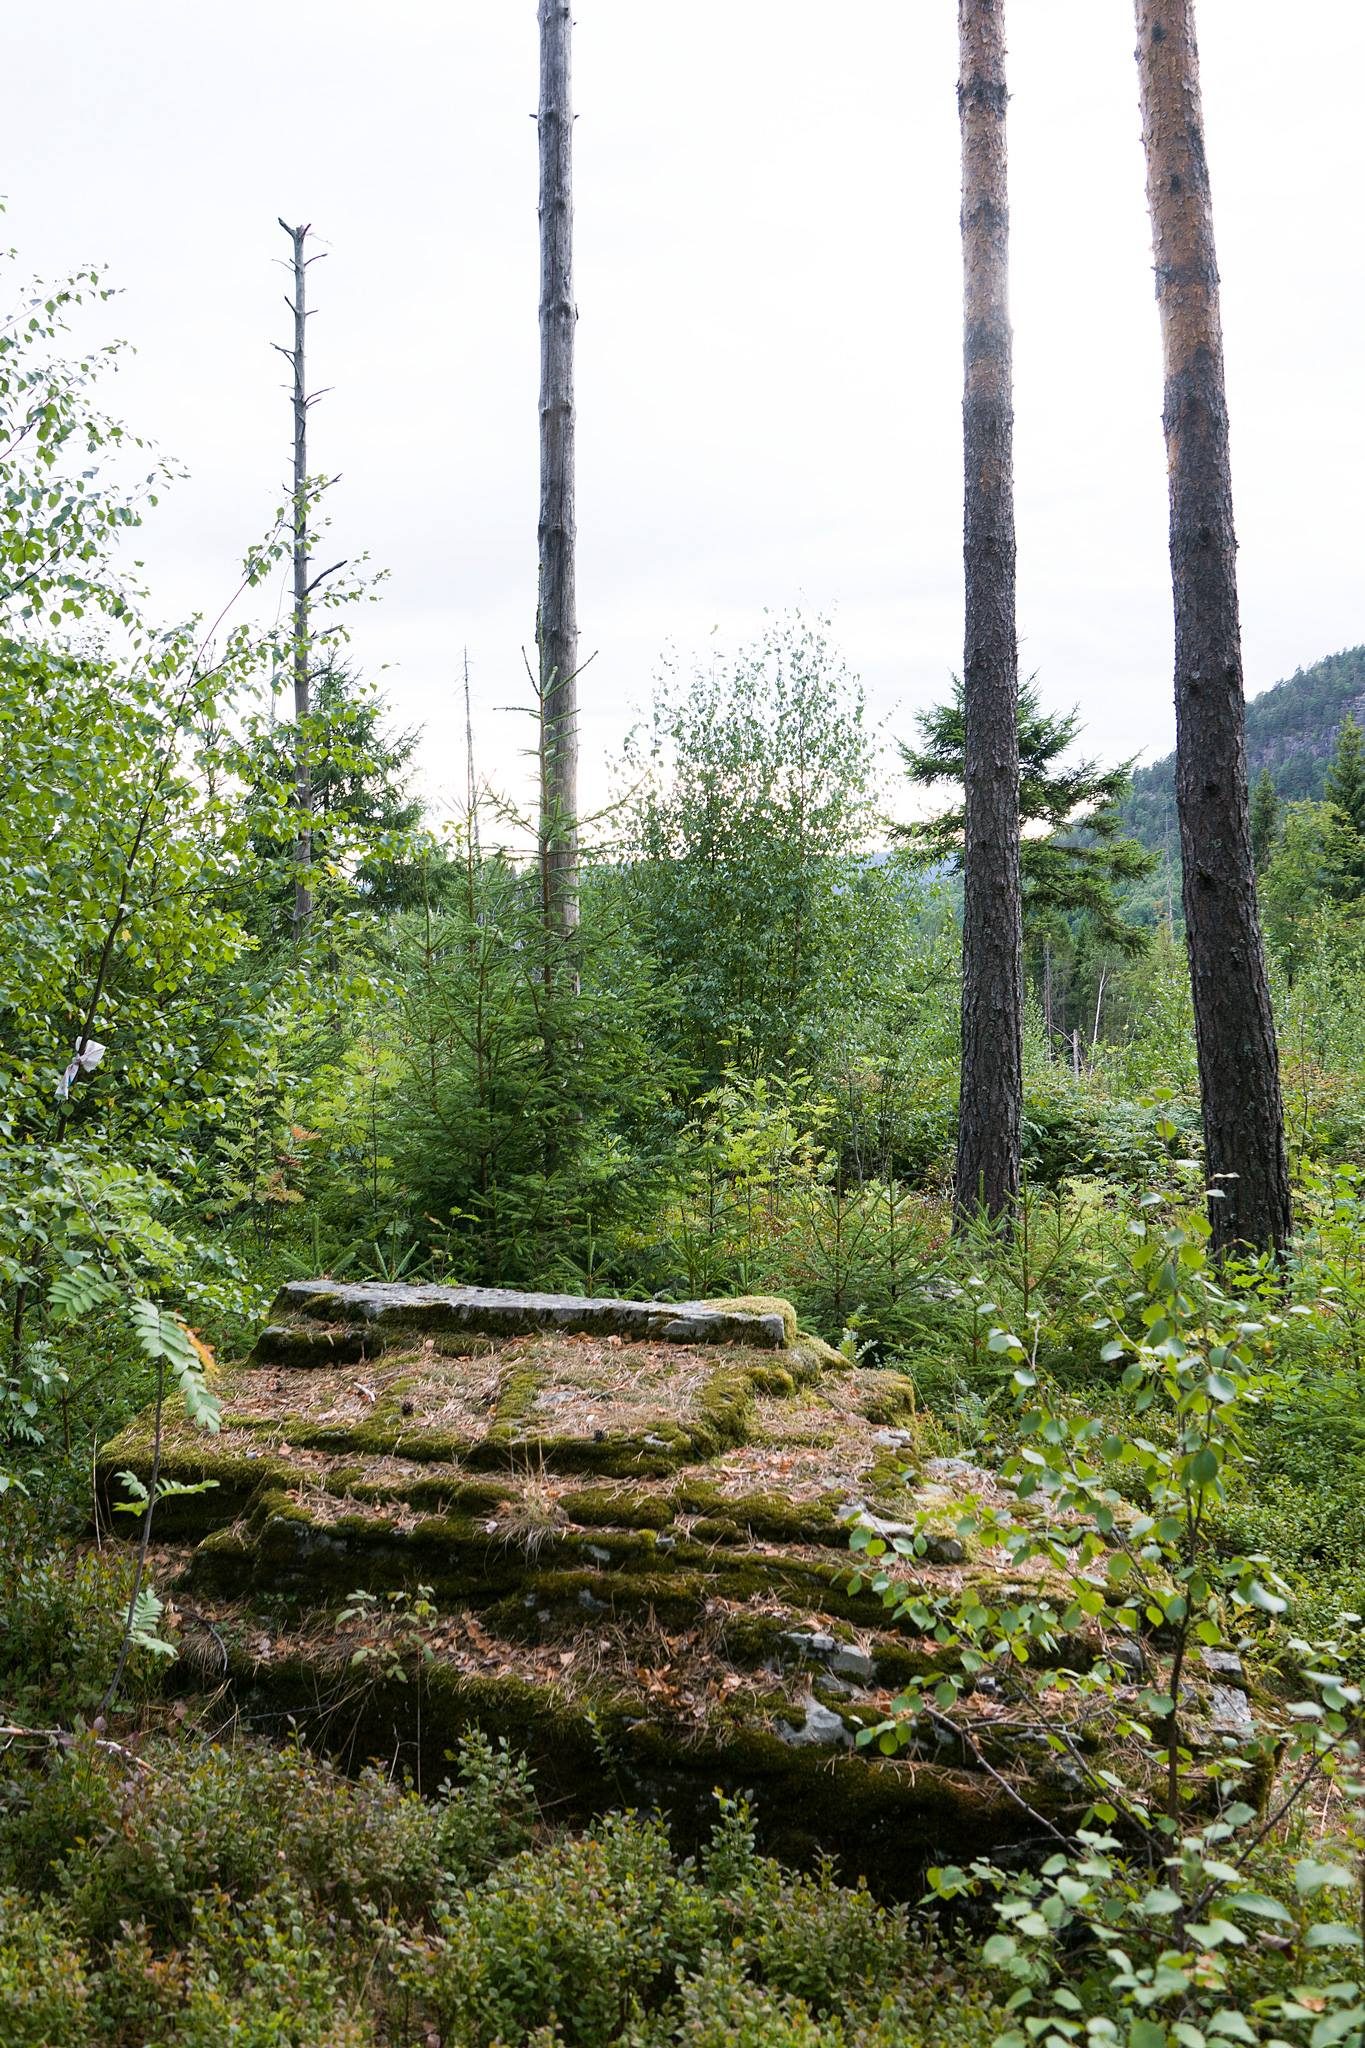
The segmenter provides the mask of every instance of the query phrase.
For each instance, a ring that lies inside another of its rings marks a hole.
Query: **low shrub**
[[[412,1988],[434,2014],[444,2037],[473,2048],[520,2040],[532,2029],[557,2022],[568,2048],[608,2048],[626,2027],[671,1995],[679,1973],[693,1971],[724,1926],[724,1913],[717,1900],[674,1863],[666,1832],[659,1822],[625,1815],[611,1817],[583,1836],[513,1858],[496,1870],[482,1886],[465,1890],[438,1913],[439,1936],[416,1962]]]
[[[130,1566],[126,1555],[64,1546],[54,1549],[49,1540],[7,1499],[5,1533],[0,1539],[0,1695],[12,1717],[27,1724],[66,1725],[94,1714],[115,1665],[128,1606]],[[152,1659],[133,1653],[125,1696],[151,1677]]]
[[[432,1910],[442,1893],[481,1874],[528,1841],[535,1806],[525,1765],[478,1737],[463,1746],[455,1785],[430,1803],[371,1769],[353,1783],[297,1746],[176,1749],[167,1744],[148,1746],[138,1768],[84,1740],[51,1759],[0,1828],[0,1873],[34,1893],[53,1892],[66,1902],[72,1925],[91,1943],[108,1943],[124,1920],[141,1922],[157,1942],[185,1939],[196,1897],[220,1891],[242,1902],[264,1892],[285,1869],[303,1894],[345,1920],[386,1913],[417,1917]]]
[[[9,1889],[0,1891],[0,2038],[7,2048],[82,2048],[95,2042],[85,1961],[66,1933],[60,1914],[51,1904],[34,1905]]]

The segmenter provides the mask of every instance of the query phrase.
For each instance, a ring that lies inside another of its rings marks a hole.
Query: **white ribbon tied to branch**
[[[69,1097],[71,1086],[83,1074],[87,1075],[94,1072],[101,1062],[107,1049],[105,1044],[93,1039],[87,1039],[78,1045],[74,1056],[57,1083],[56,1096],[58,1101],[66,1101]]]

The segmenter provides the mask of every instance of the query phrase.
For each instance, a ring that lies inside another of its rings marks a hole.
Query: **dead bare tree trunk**
[[[1163,421],[1169,474],[1170,548],[1175,625],[1176,781],[1186,922],[1208,1173],[1220,1196],[1210,1204],[1215,1247],[1244,1242],[1267,1248],[1284,1244],[1292,1222],[1274,1022],[1258,918],[1249,823],[1241,644],[1219,290],[1192,0],[1136,0],[1137,56],[1165,380]]]
[[[995,1219],[1008,1213],[1019,1188],[1022,1097],[1023,984],[1012,432],[1012,347],[1008,308],[1008,220],[1003,0],[959,0],[964,308],[964,563],[965,567],[964,736],[965,808],[961,1089],[954,1202],[959,1220],[982,1212]]]
[[[575,576],[575,482],[574,339],[576,319],[572,280],[572,173],[571,18],[569,0],[539,0],[540,80],[538,117],[540,256],[540,484],[537,631],[540,738],[540,848],[543,902],[548,932],[570,940],[578,924],[578,756],[577,701],[578,640]]]
[[[463,679],[466,734],[466,811],[471,848],[476,863],[479,855],[478,798],[473,734],[469,662],[467,646],[463,653]]]
[[[303,254],[310,227],[306,224],[290,228],[283,219],[279,220],[292,242],[293,299],[286,299],[294,318],[293,348],[281,351],[292,365],[293,469],[291,501],[293,588],[292,654],[295,730],[294,798],[299,820],[294,849],[296,872],[293,925],[296,940],[304,936],[312,911],[311,867],[312,863],[312,785],[308,727],[311,714],[311,655],[309,631],[309,512],[307,478],[307,416],[309,404],[305,376],[306,272],[310,260]]]

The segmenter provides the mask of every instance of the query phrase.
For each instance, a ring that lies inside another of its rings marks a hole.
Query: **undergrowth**
[[[349,2048],[396,2042],[482,2048],[533,2042],[575,2048],[702,2048],[904,2043],[941,2038],[984,2048],[998,2027],[985,1991],[906,1914],[836,1882],[830,1871],[794,1875],[756,1852],[746,1811],[727,1805],[700,1860],[679,1859],[658,1819],[615,1814],[578,1836],[551,1830],[539,1818],[524,1765],[478,1736],[462,1745],[452,1782],[431,1802],[373,1769],[351,1781],[302,1749],[161,1739],[122,1751],[88,1736],[25,1765],[11,1751],[0,1816],[0,2036],[9,2048],[220,2048]]]

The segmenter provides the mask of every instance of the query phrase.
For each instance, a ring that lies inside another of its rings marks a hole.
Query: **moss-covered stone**
[[[626,1486],[602,1486],[573,1490],[563,1494],[560,1504],[565,1515],[581,1526],[663,1530],[675,1519],[674,1496],[670,1493],[652,1493]]]
[[[878,1371],[865,1374],[867,1385],[859,1404],[868,1421],[885,1426],[892,1426],[914,1417],[918,1410],[917,1392],[913,1380],[902,1374],[886,1371]]]
[[[797,1311],[791,1302],[781,1297],[758,1295],[745,1295],[736,1297],[712,1298],[702,1302],[701,1307],[722,1312],[763,1317],[778,1316],[781,1320],[787,1345],[795,1344],[799,1334]]]
[[[848,1550],[848,1522],[840,1517],[841,1499],[830,1496],[809,1500],[792,1500],[775,1493],[728,1494],[713,1483],[692,1479],[680,1483],[674,1496],[679,1508],[700,1517],[690,1532],[698,1541],[744,1542],[756,1537],[771,1541],[826,1545]]]
[[[160,1463],[167,1478],[216,1478],[215,1491],[158,1509],[154,1540],[197,1536],[187,1580],[214,1632],[176,1668],[206,1685],[227,1681],[249,1711],[293,1716],[349,1756],[418,1762],[438,1780],[459,1729],[475,1722],[549,1761],[551,1798],[654,1801],[703,1824],[716,1786],[755,1791],[777,1844],[847,1853],[857,1869],[895,1853],[906,1866],[998,1847],[1020,1817],[969,1743],[952,1752],[928,1736],[905,1765],[885,1765],[850,1745],[911,1678],[949,1667],[953,1657],[853,1581],[847,1514],[853,1500],[900,1522],[943,1502],[945,1488],[922,1486],[888,1420],[914,1416],[913,1389],[902,1375],[859,1368],[802,1336],[790,1305],[751,1296],[716,1308],[781,1329],[787,1346],[682,1342],[666,1305],[648,1306],[649,1342],[543,1328],[496,1338],[444,1323],[406,1325],[385,1296],[383,1361],[322,1371],[302,1360],[227,1373],[222,1438],[167,1424]],[[992,1555],[944,1549],[892,1569],[925,1592],[1004,1589]],[[985,1706],[991,1768],[1052,1799],[1051,1761]],[[154,1443],[146,1416],[104,1448],[98,1465],[106,1498],[121,1468],[149,1478]],[[347,1302],[313,1294],[289,1313],[310,1338],[335,1337]],[[416,1626],[402,1594],[430,1586],[437,1618]],[[361,1587],[376,1600],[342,1619]],[[388,1682],[397,1657],[408,1682]]]
[[[376,1329],[349,1325],[334,1327],[280,1323],[268,1325],[260,1334],[247,1362],[253,1365],[274,1365],[297,1368],[324,1367],[358,1363],[377,1357],[385,1348],[385,1337]]]

